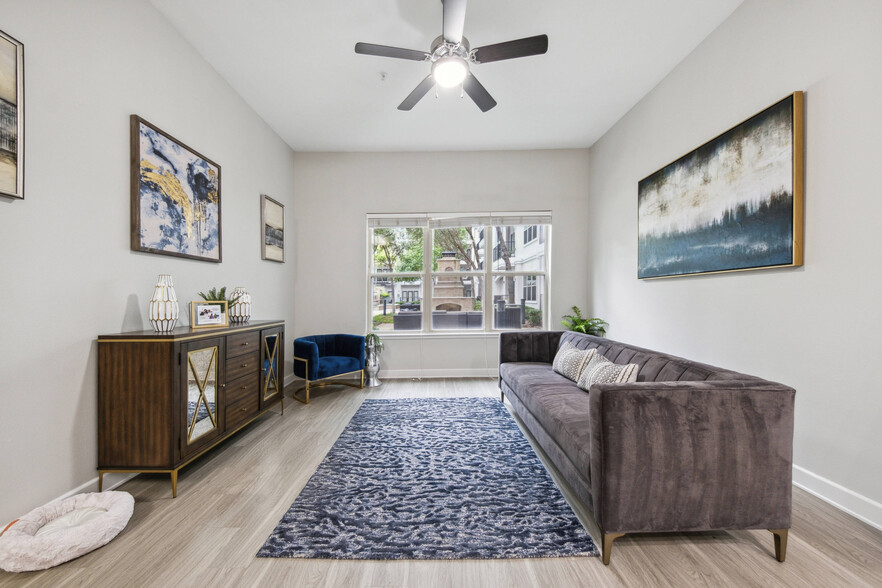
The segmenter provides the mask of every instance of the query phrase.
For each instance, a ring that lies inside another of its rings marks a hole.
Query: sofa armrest
[[[782,529],[791,527],[792,446],[795,391],[787,386],[760,380],[734,380],[691,382],[647,382],[593,385],[589,397],[591,486],[596,521],[605,533],[765,528]]]
[[[563,331],[508,331],[500,333],[499,363],[516,362],[537,362],[552,363]]]
[[[313,380],[317,379],[319,363],[319,354],[318,345],[313,341],[307,338],[296,338],[293,343],[294,349],[293,357],[308,361],[308,363],[295,359],[293,366],[293,371],[295,376],[306,379]],[[305,370],[308,365],[308,374]]]

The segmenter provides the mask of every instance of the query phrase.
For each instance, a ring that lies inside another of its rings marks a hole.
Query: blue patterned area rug
[[[263,557],[362,559],[462,559],[597,556],[598,550],[503,404],[494,398],[426,398],[365,401],[257,555]]]

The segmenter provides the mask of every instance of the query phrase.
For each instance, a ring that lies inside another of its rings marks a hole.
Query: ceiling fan
[[[547,53],[548,35],[540,35],[471,49],[468,41],[463,35],[467,0],[441,0],[443,7],[443,34],[434,40],[429,52],[359,42],[355,46],[355,52],[361,54],[429,62],[431,63],[431,71],[397,108],[409,112],[435,84],[444,87],[460,86],[484,113],[496,106],[497,102],[469,70],[469,64],[478,64]]]

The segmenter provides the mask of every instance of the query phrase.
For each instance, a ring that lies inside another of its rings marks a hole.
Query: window
[[[461,215],[449,214],[415,215],[368,215],[369,261],[369,329],[375,331],[417,331],[422,332],[479,331],[544,328],[547,314],[547,280],[550,250],[550,213],[478,214]],[[517,235],[523,236],[523,245],[516,248]],[[485,263],[485,254],[489,254],[492,261]]]
[[[535,302],[537,294],[536,288],[537,286],[536,281],[536,276],[524,276],[524,280],[523,297],[525,301]]]

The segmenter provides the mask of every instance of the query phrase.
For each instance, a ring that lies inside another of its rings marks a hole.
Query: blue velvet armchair
[[[308,405],[310,387],[337,384],[364,387],[365,352],[365,336],[346,334],[329,334],[302,337],[294,340],[294,359],[293,370],[295,375],[305,380],[305,385],[294,393],[293,398]],[[360,380],[358,385],[342,380],[328,381],[330,378],[358,374]],[[298,397],[297,393],[305,389],[305,398]]]

